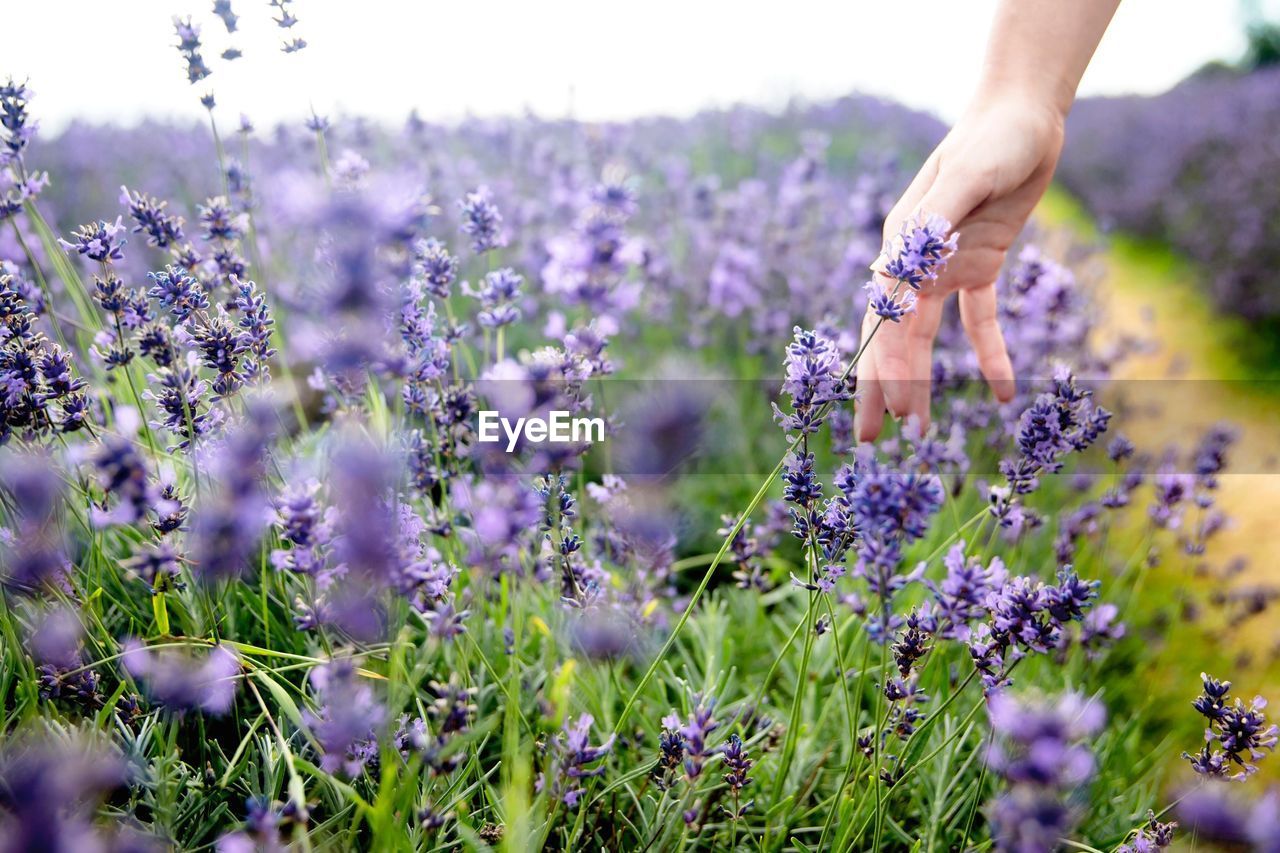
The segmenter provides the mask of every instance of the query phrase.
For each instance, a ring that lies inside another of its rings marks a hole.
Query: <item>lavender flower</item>
[[[775,403],[773,407],[775,420],[784,430],[808,434],[817,433],[831,405],[853,398],[843,379],[839,350],[833,342],[818,333],[795,327],[793,341],[788,347],[785,365],[786,375],[782,390],[791,397],[792,414],[784,414]]]
[[[1198,754],[1182,753],[1199,775],[1242,781],[1257,771],[1256,762],[1272,751],[1280,740],[1280,727],[1268,723],[1263,712],[1267,702],[1258,696],[1247,706],[1237,697],[1232,705],[1230,693],[1231,682],[1219,681],[1202,673],[1203,692],[1192,704],[1199,713],[1209,721],[1205,733],[1205,744]]]
[[[221,716],[229,711],[233,703],[241,668],[237,655],[226,646],[216,645],[203,657],[172,649],[152,650],[135,638],[124,642],[122,662],[126,671],[141,682],[152,701],[173,711],[196,710],[215,716]]]
[[[199,219],[203,228],[203,236],[207,241],[236,241],[242,238],[246,232],[248,219],[244,213],[235,213],[225,195],[208,198],[205,203],[199,206]]]
[[[1093,655],[1120,640],[1126,634],[1126,624],[1117,620],[1119,611],[1115,604],[1103,603],[1089,611],[1082,620],[1079,640],[1082,647]]]
[[[101,220],[82,226],[72,233],[73,242],[59,239],[59,243],[68,251],[73,251],[99,263],[110,264],[123,259],[123,246],[126,241],[118,236],[125,231],[119,216],[114,223]]]
[[[577,718],[576,722],[567,717],[562,731],[550,742],[549,749],[551,753],[547,770],[539,774],[536,784],[537,789],[562,802],[570,809],[576,808],[585,792],[581,780],[601,775],[607,769],[602,765],[592,768],[587,767],[603,758],[611,751],[614,740],[612,735],[597,747],[589,744],[590,730],[594,721],[592,715],[584,713]]]
[[[955,543],[944,557],[946,576],[941,583],[925,582],[933,594],[939,628],[938,636],[948,639],[964,639],[969,636],[971,623],[984,617],[987,612],[985,604],[989,595],[1004,584],[1007,574],[999,557],[994,557],[985,568],[976,557],[965,558],[965,542]]]
[[[127,206],[129,214],[135,223],[133,231],[146,234],[148,244],[161,249],[179,244],[184,240],[183,219],[166,211],[167,203],[136,191],[131,193],[126,187],[121,186],[120,203]]]
[[[735,733],[730,735],[726,744],[721,750],[723,762],[727,771],[724,775],[724,780],[735,796],[752,781],[748,774],[754,762],[749,756],[739,736]]]
[[[207,309],[209,304],[203,288],[197,279],[179,267],[168,265],[164,271],[147,273],[153,285],[148,291],[148,296],[158,301],[161,307],[169,310],[178,322],[185,322],[193,312]]]
[[[988,707],[994,739],[989,758],[990,765],[1004,780],[1008,787],[990,806],[993,836],[998,850],[1013,851],[1053,850],[1059,839],[1069,834],[1080,814],[1070,800],[1070,795],[1084,786],[1094,773],[1094,758],[1083,741],[1101,729],[1106,712],[1098,702],[1073,693],[1041,699],[1015,698],[1006,693],[991,697]]]
[[[70,356],[57,345],[49,342],[35,326],[36,319],[12,276],[0,273],[0,446],[16,433],[31,443],[48,434],[76,432],[89,420],[87,399],[82,392],[86,382],[73,375]]]
[[[114,501],[115,507],[109,510],[105,506],[93,508],[92,516],[94,523],[100,526],[134,523],[145,517],[159,499],[157,491],[151,482],[143,456],[131,436],[127,437],[106,436],[91,459],[96,478],[108,501]]]
[[[8,853],[37,850],[66,853],[112,849],[133,849],[121,843],[119,847],[110,846],[112,841],[92,824],[95,807],[109,794],[129,782],[129,773],[122,758],[93,745],[76,740],[62,742],[30,733],[20,737],[9,737],[0,756],[0,849]],[[126,840],[123,831],[118,841]]]
[[[254,282],[237,280],[232,282],[239,288],[234,304],[241,314],[238,324],[241,330],[237,344],[245,354],[240,373],[245,381],[263,384],[270,381],[271,375],[268,363],[277,353],[271,344],[272,332],[275,323],[264,296],[258,291]]]
[[[1240,787],[1220,782],[1200,786],[1186,793],[1177,803],[1177,815],[1187,831],[1196,839],[1220,843],[1231,848],[1247,849],[1261,853],[1273,853],[1280,828],[1280,790],[1273,787],[1259,797],[1253,798],[1242,796]]]
[[[216,843],[216,853],[285,853],[290,848],[281,835],[282,828],[293,823],[305,823],[307,818],[306,807],[297,805],[293,800],[278,807],[264,797],[250,797],[246,803],[245,828],[241,831],[224,834]]]
[[[907,284],[913,289],[918,289],[925,281],[934,282],[957,247],[958,234],[946,235],[952,225],[941,216],[918,214],[904,222],[897,239],[898,245],[886,244],[884,255],[887,259],[884,272],[890,277]]]
[[[467,560],[473,565],[485,566],[496,572],[518,570],[521,549],[528,547],[530,530],[536,526],[544,513],[534,489],[507,476],[469,484],[459,480],[454,486],[453,501],[455,507],[469,516],[471,523],[463,538],[471,547]]]
[[[189,83],[194,84],[209,76],[211,72],[201,54],[200,27],[194,24],[189,16],[185,19],[181,19],[175,16],[173,20],[175,31],[179,39],[178,50],[186,64],[187,75]]]
[[[507,239],[502,227],[503,218],[492,200],[491,193],[487,187],[482,186],[464,196],[459,203],[463,221],[461,229],[471,240],[471,246],[473,253],[480,254],[506,245]]]
[[[132,559],[126,564],[131,572],[144,582],[153,593],[183,588],[183,584],[177,580],[179,576],[179,562],[177,554],[171,545],[163,542],[141,547]]]
[[[378,752],[378,733],[385,720],[385,708],[375,699],[370,685],[360,680],[352,660],[340,659],[311,669],[310,680],[316,692],[316,710],[303,712],[303,721],[321,748],[321,767],[328,773],[341,773],[350,778],[358,776],[369,761],[375,758]]]
[[[213,14],[221,19],[228,33],[234,33],[237,28],[238,16],[234,14],[231,4],[231,0],[214,0],[213,7]]]
[[[19,455],[0,456],[0,494],[12,509],[12,530],[0,529],[0,580],[6,588],[31,594],[48,585],[61,583],[69,566],[58,526],[58,511],[62,498],[63,485],[47,459],[27,454]]]
[[[1123,844],[1116,848],[1115,853],[1156,853],[1167,848],[1171,845],[1178,822],[1160,822],[1153,811],[1148,811],[1148,821],[1135,832],[1133,836]]]
[[[45,701],[59,699],[76,703],[88,710],[94,710],[102,705],[103,699],[99,689],[100,677],[92,667],[85,666],[82,647],[83,625],[74,611],[65,607],[60,607],[43,614],[31,635],[29,648],[38,668],[39,694]]]
[[[1078,387],[1072,374],[1064,366],[1054,374],[1054,391],[1040,395],[1032,405],[1023,412],[1019,422],[1017,438],[1021,459],[1016,462],[1002,461],[1000,467],[1015,492],[1023,495],[1037,488],[1036,476],[1040,471],[1055,472],[1061,470],[1063,456],[1072,451],[1082,451],[1094,443],[1106,429],[1111,416],[1110,412],[1092,402],[1090,391]]]
[[[659,737],[659,757],[653,775],[656,783],[661,790],[668,790],[674,783],[677,777],[683,771],[685,752],[685,740],[677,727],[667,727],[665,719],[664,726]]]
[[[0,222],[9,219],[22,210],[25,204],[36,197],[50,181],[46,172],[29,170],[24,161],[24,152],[37,131],[37,123],[29,119],[28,104],[34,94],[25,83],[17,84],[11,76],[0,88]]]
[[[298,21],[297,17],[289,11],[289,7],[292,0],[269,0],[271,6],[275,8],[279,11],[280,17],[276,18],[275,22],[278,28],[286,30],[290,29],[296,25]]]
[[[143,398],[154,401],[160,410],[164,420],[151,422],[154,427],[170,431],[180,439],[171,449],[187,449],[199,438],[214,431],[222,423],[222,413],[216,410],[206,410],[205,396],[209,384],[197,378],[195,372],[184,366],[175,365],[149,377],[153,387],[142,393]]]
[[[324,508],[317,499],[318,483],[312,482],[301,488],[289,489],[274,501],[276,525],[282,540],[294,546],[287,550],[281,549],[273,551],[271,557],[273,565],[277,568],[312,575],[317,574],[326,564],[325,548],[333,538],[330,525],[325,519]]]
[[[697,780],[702,774],[705,764],[714,754],[707,741],[710,736],[721,724],[713,718],[715,699],[704,700],[701,696],[695,696],[694,701],[694,709],[683,724],[674,712],[663,718],[662,723],[667,733],[679,735],[682,740],[685,776],[691,782]]]
[[[201,580],[210,583],[239,577],[250,562],[267,522],[267,503],[262,488],[270,435],[267,429],[269,415],[261,404],[254,404],[245,422],[233,429],[224,443],[212,450],[217,454],[214,469],[219,487],[201,503],[193,516],[188,540],[195,574]]]
[[[906,315],[912,313],[915,309],[916,298],[914,290],[909,289],[895,294],[886,289],[883,283],[876,279],[867,283],[864,287],[868,295],[868,309],[884,320],[897,323]]]
[[[500,328],[517,322],[522,315],[517,303],[520,297],[523,278],[509,268],[503,268],[486,274],[481,285],[474,290],[464,283],[464,292],[480,301],[481,309],[477,315],[477,320],[483,328]]]
[[[249,344],[223,312],[216,316],[203,318],[191,326],[191,338],[204,366],[212,370],[217,374],[211,386],[215,395],[214,402],[229,396],[239,389],[244,380],[240,370],[240,357]]]
[[[3,152],[0,152],[0,166],[20,165],[23,154],[36,130],[36,123],[30,122],[27,108],[33,94],[25,83],[19,84],[10,76],[6,83],[0,87],[0,125],[3,129]]]
[[[424,280],[427,292],[439,299],[448,299],[452,285],[456,281],[459,265],[457,258],[451,255],[443,244],[432,238],[419,242],[415,247],[416,269]]]
[[[438,735],[443,736],[455,735],[467,730],[477,710],[473,702],[474,694],[472,690],[461,687],[455,674],[445,683],[431,681],[428,686],[433,698],[427,712],[437,723]]]

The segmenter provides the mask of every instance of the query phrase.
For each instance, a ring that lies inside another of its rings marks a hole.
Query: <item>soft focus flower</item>
[[[237,655],[224,645],[215,645],[207,654],[199,655],[173,649],[152,650],[135,638],[125,641],[122,662],[125,670],[142,684],[148,697],[155,703],[174,711],[197,710],[216,716],[226,714],[231,708],[238,685],[241,666]]]
[[[385,709],[375,698],[371,687],[357,675],[353,660],[345,658],[315,667],[310,673],[310,681],[316,691],[316,710],[304,712],[303,720],[321,748],[321,766],[328,772],[354,777],[360,774],[367,763],[377,756],[379,732],[385,720]]]
[[[467,194],[459,203],[463,221],[460,230],[470,238],[473,252],[480,254],[506,245],[506,237],[502,229],[503,223],[502,216],[493,202],[491,194],[487,187],[482,186]]]
[[[130,777],[124,761],[118,756],[91,744],[74,739],[62,741],[29,733],[24,737],[9,737],[0,756],[0,852],[15,853],[37,850],[55,853],[85,853],[102,850],[159,850],[159,846],[131,836],[123,828],[115,839],[95,827],[92,821],[94,809],[107,795],[126,784]]]
[[[1003,693],[989,698],[988,709],[994,738],[989,757],[990,764],[1008,786],[989,807],[997,849],[1011,851],[1053,850],[1070,832],[1079,816],[1077,806],[1069,799],[1087,783],[1095,771],[1094,757],[1084,741],[1101,729],[1106,713],[1099,702],[1076,694],[1030,699]]]
[[[201,54],[200,26],[194,24],[189,16],[185,19],[181,19],[175,16],[173,20],[174,28],[179,40],[177,48],[186,65],[187,78],[189,83],[194,84],[209,76],[211,72]]]

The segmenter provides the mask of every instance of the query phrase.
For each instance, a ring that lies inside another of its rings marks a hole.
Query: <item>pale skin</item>
[[[960,234],[958,249],[938,281],[921,289],[915,311],[898,322],[881,323],[858,366],[855,430],[860,441],[874,440],[881,433],[886,413],[896,418],[914,417],[928,427],[933,344],[941,321],[945,299],[957,292],[961,321],[984,376],[996,398],[1005,402],[1013,396],[1015,378],[997,317],[996,279],[1009,249],[1051,181],[1063,143],[1064,124],[1080,80],[1120,0],[1001,0],[990,36],[978,89],[959,121],[935,149],[886,219],[885,240],[895,237],[908,217],[920,212],[944,216]],[[862,334],[868,335],[879,319],[870,311],[863,319]]]

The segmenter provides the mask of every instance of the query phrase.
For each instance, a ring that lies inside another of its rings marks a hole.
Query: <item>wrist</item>
[[[1012,77],[995,73],[984,74],[965,113],[979,114],[997,109],[1004,111],[1012,109],[1029,116],[1039,116],[1042,121],[1059,126],[1063,125],[1074,101],[1075,87],[1071,82],[1047,75],[1031,77],[1024,75]]]
[[[986,68],[983,73],[971,104],[976,107],[996,103],[1020,103],[1036,111],[1042,111],[1063,123],[1074,102],[1076,89],[1076,82],[1046,70],[1032,74],[1022,73],[1015,75],[1003,74],[999,68]]]

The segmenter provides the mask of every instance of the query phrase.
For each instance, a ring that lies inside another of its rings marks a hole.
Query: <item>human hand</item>
[[[934,151],[885,221],[885,247],[893,247],[905,221],[917,214],[943,216],[959,235],[958,249],[936,282],[925,282],[916,295],[915,309],[896,322],[884,321],[869,308],[862,321],[863,341],[879,326],[859,361],[857,380],[859,399],[854,423],[859,441],[873,440],[880,434],[886,409],[896,417],[917,416],[923,429],[928,426],[933,343],[941,322],[945,298],[957,291],[962,324],[977,356],[980,369],[998,400],[1011,400],[1014,390],[1012,367],[998,322],[995,283],[1009,248],[1050,183],[1062,147],[1064,115],[1058,107],[1023,95],[1000,94],[976,101]],[[879,283],[890,293],[896,283],[882,272],[887,259],[883,255],[873,267]]]

